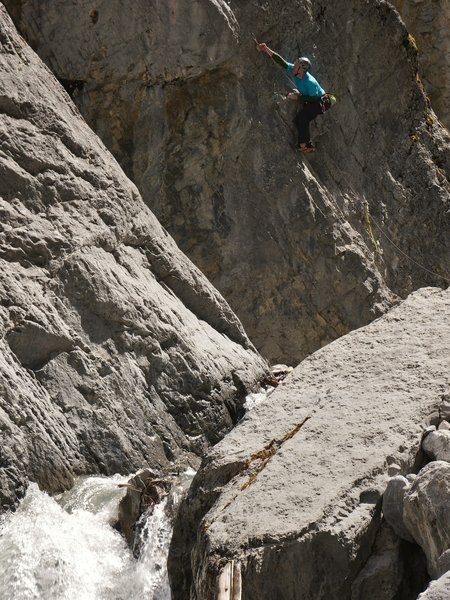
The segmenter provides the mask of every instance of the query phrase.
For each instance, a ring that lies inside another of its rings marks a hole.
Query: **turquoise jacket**
[[[312,96],[319,97],[323,96],[325,92],[315,78],[307,71],[305,71],[301,79],[293,74],[293,64],[288,62],[287,70],[295,85],[302,95],[312,97]]]
[[[293,74],[293,64],[286,61],[278,54],[274,52],[272,55],[273,60],[285,68],[296,87],[301,92],[301,101],[315,101],[326,93],[324,90],[313,76],[309,72],[305,71],[302,79]]]

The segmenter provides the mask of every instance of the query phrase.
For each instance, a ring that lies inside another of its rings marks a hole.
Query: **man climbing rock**
[[[298,58],[293,64],[286,61],[278,54],[273,51],[264,43],[257,43],[257,49],[269,56],[286,70],[296,87],[293,91],[288,94],[287,98],[293,100],[298,100],[301,104],[300,108],[296,116],[295,121],[298,133],[298,149],[304,153],[312,152],[314,148],[310,138],[309,126],[311,121],[321,114],[327,111],[336,101],[335,97],[325,92],[318,82],[310,73],[311,68],[311,64],[308,58],[304,57]]]

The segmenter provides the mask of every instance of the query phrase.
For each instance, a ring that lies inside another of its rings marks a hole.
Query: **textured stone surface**
[[[404,497],[403,511],[405,524],[418,544],[422,547],[427,557],[430,576],[435,577],[440,574],[440,568],[438,564],[439,557],[450,548],[450,464],[443,461],[434,461],[422,469]]]
[[[450,128],[450,41],[448,33],[450,26],[450,5],[447,0],[390,0],[398,9],[408,28],[416,39],[419,52],[419,69],[434,108],[437,114],[447,128]]]
[[[18,35],[0,3],[0,436],[0,503],[9,507],[23,491],[28,476],[50,492],[69,486],[73,473],[131,471],[148,464],[156,469],[174,460],[193,462],[209,443],[218,441],[232,425],[246,390],[265,372],[265,366],[247,338],[240,323],[222,297],[182,253],[143,202],[136,189],[107,150],[87,126],[58,82]]]
[[[375,322],[336,341],[304,360],[268,398],[252,410],[246,419],[209,453],[179,514],[172,543],[170,566],[175,599],[213,599],[216,574],[226,561],[233,558],[243,563],[243,596],[248,600],[290,599],[345,600],[351,597],[351,586],[369,557],[380,520],[380,496],[387,483],[387,467],[394,461],[406,473],[414,470],[423,430],[431,416],[438,414],[443,395],[448,392],[448,359],[450,347],[450,291],[427,288],[411,295],[406,301]]]
[[[444,281],[433,273],[450,278],[448,136],[439,126],[416,80],[416,52],[404,26],[392,5],[379,0],[313,1],[174,0],[170,3],[136,0],[125,5],[117,0],[80,0],[76,4],[61,0],[11,0],[6,4],[12,9],[20,30],[70,90],[83,115],[118,159],[169,232],[230,302],[256,346],[268,358],[293,364],[317,348],[383,313],[399,293],[403,296],[423,285],[441,285]],[[339,97],[335,108],[312,125],[318,152],[301,160],[291,149],[293,106],[281,99],[288,86],[280,68],[255,50],[252,33],[292,60],[301,53],[311,57],[318,80]],[[363,203],[367,202],[374,234],[383,250],[383,257],[375,255]]]
[[[422,444],[422,448],[429,457],[434,460],[441,460],[450,462],[450,431],[446,429],[432,432],[426,436]]]

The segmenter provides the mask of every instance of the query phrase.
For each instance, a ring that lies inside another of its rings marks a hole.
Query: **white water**
[[[108,478],[92,477],[79,480],[73,489],[55,499],[40,491],[36,484],[31,484],[26,496],[15,513],[4,516],[0,522],[0,600],[170,600],[166,564],[171,528],[164,511],[164,503],[157,505],[152,516],[147,519],[143,532],[144,544],[139,559],[135,559],[122,536],[111,527],[117,516],[118,503],[124,492],[117,484],[126,482],[129,478],[116,476]]]
[[[244,408],[246,413],[250,411],[257,406],[266,400],[270,394],[274,391],[275,388],[270,388],[267,390],[261,388],[259,392],[251,393],[246,396],[244,404]]]

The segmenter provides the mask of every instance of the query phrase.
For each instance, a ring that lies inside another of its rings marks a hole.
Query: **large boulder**
[[[444,429],[430,432],[425,438],[422,444],[422,447],[425,453],[433,460],[441,460],[450,462],[450,430]]]
[[[293,364],[328,342],[382,314],[397,298],[425,285],[441,285],[450,279],[448,136],[435,117],[418,82],[416,48],[396,10],[384,0],[319,1],[265,2],[210,0],[159,2],[110,0],[67,2],[63,0],[8,0],[20,30],[72,94],[80,110],[137,185],[147,203],[184,250],[227,298],[259,350],[268,358]],[[292,150],[294,106],[282,99],[289,84],[277,64],[255,51],[253,34],[293,61],[300,53],[310,56],[318,80],[339,97],[336,107],[312,125],[318,152],[303,159]]]
[[[404,477],[399,475],[390,479],[383,494],[382,507],[383,515],[396,534],[401,538],[410,542],[414,542],[414,539],[404,523],[403,512],[404,497],[406,492],[410,486],[410,482]]]
[[[441,571],[439,560],[442,554],[450,548],[450,463],[443,461],[434,461],[423,468],[404,496],[403,510],[405,524],[417,543],[421,546],[427,557],[429,572],[432,577],[438,577]]]
[[[305,359],[267,399],[254,408],[238,426],[208,454],[178,515],[173,536],[169,563],[174,599],[212,600],[217,576],[225,564],[234,559],[242,564],[243,597],[247,600],[308,600],[312,599],[346,600],[351,598],[352,588],[357,598],[358,574],[371,556],[373,543],[381,522],[380,499],[387,482],[389,465],[398,464],[403,475],[417,469],[423,428],[429,420],[438,418],[448,382],[448,359],[450,348],[450,291],[428,288],[417,292],[377,321],[345,336]]]
[[[173,461],[195,462],[209,444],[217,442],[236,420],[246,392],[265,373],[265,364],[247,338],[239,321],[223,298],[181,251],[155,218],[109,152],[82,119],[66,92],[16,31],[4,8],[0,3],[0,299],[0,506],[12,506],[24,490],[28,476],[49,492],[69,486],[73,474],[89,472],[131,472],[147,464],[156,469]]]

